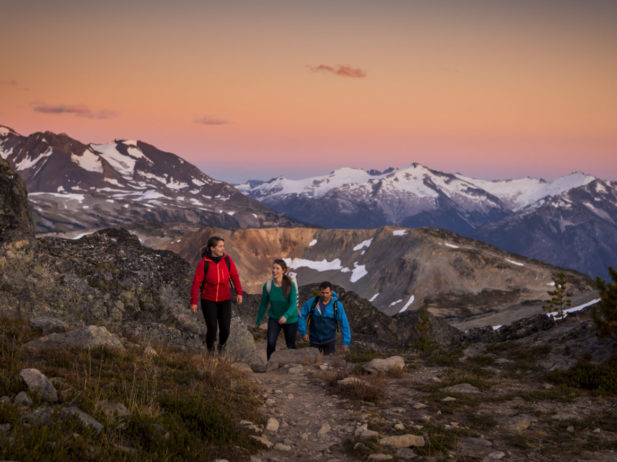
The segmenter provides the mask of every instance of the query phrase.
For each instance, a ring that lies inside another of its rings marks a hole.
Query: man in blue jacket
[[[333,291],[331,282],[325,281],[319,285],[320,297],[315,296],[309,299],[302,307],[298,324],[299,333],[303,337],[305,341],[310,341],[310,346],[319,348],[320,352],[326,355],[334,353],[337,329],[340,325],[342,336],[342,348],[346,353],[351,339],[350,328],[342,303],[338,299],[337,293]]]

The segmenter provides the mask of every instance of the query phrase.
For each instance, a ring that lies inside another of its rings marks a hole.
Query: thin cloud
[[[13,79],[11,80],[0,80],[0,85],[5,86],[17,86],[17,81]]]
[[[322,64],[317,66],[309,66],[310,70],[314,72],[325,72],[334,74],[340,76],[344,77],[359,78],[366,78],[366,73],[364,70],[346,65],[331,66],[329,65]]]
[[[213,116],[205,116],[201,118],[194,121],[194,122],[198,124],[209,125],[224,125],[229,124],[229,121]]]
[[[105,109],[94,111],[85,105],[70,105],[60,104],[56,105],[44,104],[39,104],[33,107],[33,111],[48,114],[73,114],[79,117],[82,117],[96,119],[107,119],[115,117],[118,113],[115,111]]]

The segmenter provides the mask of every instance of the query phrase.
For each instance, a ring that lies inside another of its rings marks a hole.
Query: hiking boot
[[[224,344],[222,345],[219,344],[218,347],[218,353],[220,356],[225,354],[225,346]]]

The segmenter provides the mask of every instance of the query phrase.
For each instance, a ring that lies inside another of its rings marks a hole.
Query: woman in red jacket
[[[230,277],[237,295],[237,303],[242,304],[242,290],[237,269],[232,259],[224,251],[224,241],[222,237],[214,236],[209,238],[207,246],[202,249],[202,259],[197,266],[194,277],[191,292],[191,308],[193,312],[197,312],[198,297],[200,296],[202,310],[206,324],[206,345],[209,352],[214,352],[214,345],[217,335],[217,323],[219,331],[218,352],[222,351],[230,334],[231,314],[231,300]]]

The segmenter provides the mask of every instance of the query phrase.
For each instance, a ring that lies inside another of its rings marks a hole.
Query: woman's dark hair
[[[276,259],[273,261],[273,265],[276,264],[282,268],[283,272],[282,285],[283,293],[286,298],[290,295],[292,283],[290,278],[286,275],[288,268],[284,260],[280,259]]]
[[[211,253],[211,248],[216,246],[217,245],[219,241],[223,241],[225,240],[221,237],[217,236],[213,236],[208,239],[206,246],[202,247],[200,252],[202,258],[206,256],[207,253]]]

